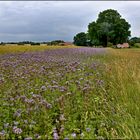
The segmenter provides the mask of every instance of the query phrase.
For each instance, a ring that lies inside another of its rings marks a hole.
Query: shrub
[[[140,43],[136,43],[131,47],[134,48],[140,48]]]
[[[113,43],[109,42],[108,41],[107,47],[113,47]]]
[[[140,48],[140,43],[135,43],[135,45],[133,45],[137,48]]]

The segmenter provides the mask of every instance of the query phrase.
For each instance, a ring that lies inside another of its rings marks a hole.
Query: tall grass
[[[140,115],[140,101],[139,103],[140,97],[140,58],[139,60],[140,54],[140,50],[125,49],[123,50],[114,50],[110,49],[109,51],[109,55],[108,55],[103,58],[104,62],[106,62],[106,70],[107,70],[104,76],[107,85],[104,89],[108,97],[108,105],[114,109],[107,117],[109,122],[113,119],[115,122],[113,130],[115,130],[115,135],[113,134],[114,132],[112,132],[113,137],[111,138],[140,138],[140,119],[139,121]]]

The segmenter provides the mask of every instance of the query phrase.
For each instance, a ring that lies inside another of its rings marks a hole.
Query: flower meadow
[[[112,53],[114,57],[110,56],[108,50],[101,48],[96,49],[94,48],[65,48],[32,52],[9,53],[0,55],[0,131],[0,139],[23,139],[27,140],[34,139],[92,139],[121,138],[139,138],[140,134],[139,132],[140,124],[138,120],[139,115],[139,104],[137,100],[140,96],[138,95],[139,89],[137,84],[127,95],[128,91],[123,90],[121,86],[117,87],[120,82],[121,81],[113,79],[117,79],[118,75],[114,65],[112,69],[113,64],[118,66],[117,63],[118,59],[126,59],[120,55],[116,56]],[[132,102],[128,105],[124,103],[127,99]],[[138,66],[135,70],[131,70],[138,73],[139,75]],[[135,97],[131,98],[131,93],[135,93]],[[117,75],[113,76],[112,71],[115,71]],[[132,73],[136,79],[136,73]],[[134,81],[139,84],[138,79]],[[138,61],[135,66],[139,65]],[[131,111],[135,108],[135,112]],[[128,84],[130,88],[130,82]]]

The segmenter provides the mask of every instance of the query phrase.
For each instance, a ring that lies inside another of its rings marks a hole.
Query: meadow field
[[[72,46],[67,47],[61,46],[0,46],[0,139],[70,139],[140,139],[140,58],[140,49],[119,49],[78,47]]]

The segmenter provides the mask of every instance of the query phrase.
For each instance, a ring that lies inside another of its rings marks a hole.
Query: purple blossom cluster
[[[104,81],[102,79],[102,75],[100,71],[104,70],[104,66],[102,63],[95,61],[92,57],[96,54],[100,54],[104,53],[104,49],[82,48],[66,48],[64,49],[49,50],[42,52],[29,52],[17,54],[10,54],[0,55],[0,91],[1,95],[0,101],[2,106],[0,106],[0,115],[1,120],[0,125],[0,137],[8,139],[19,136],[25,139],[34,139],[39,138],[43,139],[47,138],[54,139],[59,139],[67,137],[77,138],[77,136],[83,137],[83,131],[87,132],[87,133],[91,132],[91,128],[83,128],[82,131],[80,127],[80,134],[71,130],[67,125],[71,123],[74,115],[72,112],[81,111],[77,110],[79,106],[84,111],[89,107],[88,103],[94,103],[89,101],[90,97],[88,96],[93,96],[95,86],[98,85],[99,87],[104,85]],[[73,114],[70,119],[70,113]]]

